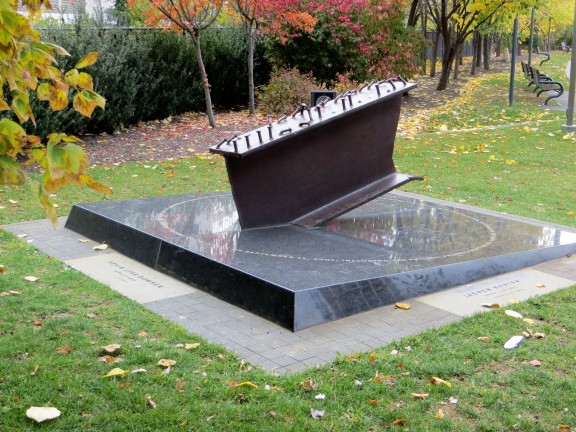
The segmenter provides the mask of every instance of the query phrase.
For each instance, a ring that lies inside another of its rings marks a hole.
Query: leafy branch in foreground
[[[30,181],[31,188],[50,219],[55,223],[56,212],[50,200],[49,193],[67,184],[87,185],[94,190],[105,193],[111,193],[110,189],[94,180],[86,171],[89,165],[88,157],[82,148],[76,144],[79,138],[58,133],[49,134],[45,143],[39,136],[27,134],[21,124],[30,121],[36,126],[34,114],[30,105],[30,94],[36,93],[37,98],[48,102],[53,111],[65,110],[69,105],[69,97],[73,94],[73,109],[85,116],[90,117],[96,107],[105,108],[105,99],[93,91],[93,82],[90,75],[80,70],[95,63],[99,53],[90,53],[76,63],[75,68],[65,73],[56,67],[56,55],[70,55],[63,47],[41,41],[41,34],[31,26],[31,21],[41,13],[41,7],[52,8],[48,0],[22,0],[23,5],[28,9],[29,15],[25,16],[18,13],[19,0],[8,0],[0,3],[0,111],[9,112],[0,119],[0,184],[23,185],[27,179],[26,171],[18,161],[24,159],[26,164],[39,164],[44,170],[42,182]]]

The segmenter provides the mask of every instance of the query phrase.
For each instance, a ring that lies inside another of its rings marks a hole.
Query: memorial
[[[242,136],[232,136],[213,146],[210,151],[225,156],[232,192],[74,205],[65,227],[110,247],[159,271],[174,276],[235,305],[296,331],[399,301],[512,271],[576,252],[576,234],[531,222],[390,191],[418,177],[397,173],[393,161],[393,147],[403,94],[416,86],[401,79],[371,83],[310,108],[304,105],[294,112]]]

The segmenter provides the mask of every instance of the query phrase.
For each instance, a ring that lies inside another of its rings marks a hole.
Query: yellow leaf
[[[489,342],[489,337],[483,336],[482,337],[478,337],[478,340],[484,342]]]
[[[429,395],[430,394],[420,393],[411,393],[411,395],[414,399],[418,399],[422,400],[426,399]]]
[[[117,377],[122,376],[128,373],[128,372],[129,371],[118,368],[114,368],[105,375],[104,374],[103,378],[113,377]]]
[[[536,284],[536,287],[539,288],[545,288],[546,286],[546,285],[542,283],[540,283]]]
[[[432,377],[429,382],[432,384],[437,384],[446,386],[450,387],[453,385],[447,381],[444,380],[437,377]]]
[[[84,57],[76,63],[75,68],[80,69],[87,67],[93,64],[97,61],[99,53],[97,52],[91,52]]]
[[[165,368],[173,366],[177,363],[175,360],[167,359],[161,359],[160,361],[159,359],[158,365]]]
[[[189,350],[195,349],[199,347],[200,345],[200,343],[189,343],[184,345],[184,349]]]
[[[407,303],[400,302],[396,302],[398,303],[395,303],[395,308],[401,309],[403,310],[407,310],[411,308],[411,305]]]
[[[253,388],[257,388],[259,387],[250,381],[246,381],[241,383],[240,383],[236,386],[238,387],[243,386],[247,386]]]
[[[435,416],[436,417],[434,418],[439,420],[444,418],[445,416],[445,415],[442,409],[438,409],[438,410]]]
[[[375,361],[375,352],[373,351],[371,351],[369,357],[369,362],[372,363]]]

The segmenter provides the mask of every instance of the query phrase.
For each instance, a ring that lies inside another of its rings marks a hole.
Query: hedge
[[[54,131],[73,134],[113,132],[138,122],[164,118],[190,111],[205,111],[204,97],[192,43],[189,37],[178,33],[153,30],[112,29],[82,29],[78,32],[68,29],[43,29],[44,40],[63,46],[72,56],[59,58],[59,68],[66,70],[72,68],[76,62],[88,52],[96,51],[100,53],[97,63],[85,70],[93,76],[95,90],[107,99],[106,110],[97,109],[90,120],[71,110],[53,113],[46,102],[32,101],[38,127],[28,124],[29,131],[41,136]],[[247,51],[244,30],[239,27],[208,28],[202,35],[203,56],[211,86],[212,100],[217,109],[226,109],[248,104]],[[264,57],[262,44],[258,44],[256,53],[255,74],[257,85],[265,83],[269,79],[270,68]]]

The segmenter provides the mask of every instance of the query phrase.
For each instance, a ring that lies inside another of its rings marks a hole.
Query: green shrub
[[[311,73],[302,74],[296,69],[280,69],[273,72],[270,81],[267,85],[259,87],[257,94],[258,103],[260,108],[266,112],[278,114],[286,114],[293,111],[303,103],[309,103],[311,91],[318,88],[314,78]]]
[[[113,132],[138,122],[169,117],[190,111],[201,111],[205,109],[203,92],[193,46],[189,37],[178,33],[153,30],[140,30],[85,28],[77,32],[73,29],[51,28],[42,31],[46,40],[64,47],[72,56],[59,58],[59,66],[63,69],[70,69],[86,53],[96,51],[100,52],[98,61],[86,71],[93,76],[95,90],[107,99],[106,110],[96,110],[92,118],[88,119],[71,110],[53,113],[46,102],[33,101],[33,108],[36,114],[37,126],[27,125],[35,134],[43,136],[55,130],[71,134]],[[245,33],[241,27],[212,28],[204,32],[202,38],[204,58],[212,90],[213,101],[218,108],[229,108],[247,104],[248,94]],[[269,75],[269,67],[263,56],[263,44],[257,45],[255,73],[257,84],[266,82]]]

